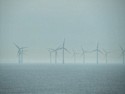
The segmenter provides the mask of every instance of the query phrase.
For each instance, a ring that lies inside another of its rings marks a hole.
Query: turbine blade
[[[63,49],[60,47],[56,48],[58,49],[54,49],[57,51]]]
[[[15,42],[14,44],[19,50],[20,48]]]
[[[21,49],[24,49],[29,47],[21,47]]]
[[[50,53],[54,51],[50,50],[52,49],[48,49],[48,50]]]
[[[51,52],[55,52],[55,49],[48,48],[50,49],[47,49]]]
[[[105,54],[100,50],[97,51],[100,52],[101,54]]]
[[[60,44],[57,49],[63,48],[62,47]]]
[[[67,49],[65,47],[64,50],[68,52],[69,53],[71,52]]]
[[[106,53],[108,52],[104,49],[102,50]]]
[[[120,45],[121,50],[124,51],[124,50]]]
[[[97,50],[98,49],[90,51],[91,52],[96,52]]]
[[[18,50],[17,54],[19,57],[20,53],[21,55],[20,50]]]
[[[104,48],[103,50],[104,54],[103,52],[104,55],[108,53],[107,52]]]

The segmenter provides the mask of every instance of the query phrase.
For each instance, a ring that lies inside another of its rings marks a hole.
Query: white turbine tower
[[[109,52],[104,49],[103,50],[106,60],[106,65],[108,62],[108,54],[111,52]]]
[[[65,63],[65,59],[64,54],[65,56],[65,51],[66,51],[70,53],[65,47],[65,39],[64,39],[62,47],[59,49],[62,49],[62,55],[63,59],[62,63],[64,64]]]
[[[52,63],[52,50],[51,49],[47,50],[49,51],[50,59],[50,63]]]
[[[122,53],[123,59],[123,63],[124,65],[124,61],[125,53],[125,49],[124,48],[120,46]]]
[[[79,54],[77,52],[73,50],[73,51],[74,63],[76,63],[76,54]]]
[[[57,56],[58,50],[60,50],[59,46],[57,49],[50,49],[52,53],[53,51],[55,54],[55,65],[57,62]]]
[[[13,44],[17,47],[18,51],[17,56],[18,54],[19,63],[23,63],[23,50],[28,47],[20,47],[16,44],[15,43]]]
[[[85,60],[87,51],[84,50],[82,46],[82,54],[81,54],[83,57],[83,64],[85,64]]]
[[[99,49],[99,44],[97,42],[97,47],[94,51],[93,49],[93,52],[96,52],[97,62],[98,65],[98,56],[99,52],[102,53]]]

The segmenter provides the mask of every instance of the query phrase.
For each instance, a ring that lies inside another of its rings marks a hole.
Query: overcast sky
[[[94,50],[96,47],[97,42],[99,42],[99,45],[100,49],[105,49],[115,51],[120,51],[119,45],[123,46],[125,49],[125,0],[0,0],[0,62],[17,62],[17,48],[12,44],[16,42],[19,46],[23,46],[28,47],[25,51],[24,61],[27,62],[32,62],[30,61],[39,62],[37,61],[42,62],[46,61],[49,62],[49,57],[48,48],[54,48],[54,49],[61,45],[65,37],[66,41],[65,47],[71,51],[74,49],[75,50],[80,53],[81,51],[81,47],[82,45],[85,50]],[[89,55],[87,56],[87,60],[94,60],[96,54],[93,53],[93,55]],[[110,57],[114,58],[118,57],[119,61],[120,60],[119,55],[118,53],[113,53]],[[72,55],[69,56],[67,52],[67,57],[69,61],[72,61]],[[103,56],[102,56],[100,60],[104,62]],[[60,57],[60,61],[61,59],[61,53],[59,53]],[[81,60],[80,58],[79,61]]]

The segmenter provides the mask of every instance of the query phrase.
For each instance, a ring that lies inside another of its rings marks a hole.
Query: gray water
[[[87,64],[64,64],[66,65],[60,64],[56,64],[58,65],[52,64],[0,64],[0,94],[125,94],[125,65],[112,64],[108,65],[104,64],[105,65]]]

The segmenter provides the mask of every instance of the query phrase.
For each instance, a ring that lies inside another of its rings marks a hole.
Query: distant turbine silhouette
[[[51,49],[47,50],[49,51],[50,57],[50,63],[52,63],[52,50]]]
[[[73,50],[73,51],[74,63],[76,63],[76,54],[79,54],[77,53]]]
[[[102,53],[99,49],[99,44],[97,42],[97,47],[94,51],[93,49],[93,52],[96,52],[97,58],[97,65],[98,63],[98,54],[99,52]]]
[[[14,44],[18,50],[18,53],[17,53],[19,61],[19,65],[21,63],[23,63],[23,50],[28,47],[20,47],[16,44],[14,42]]]
[[[124,65],[124,61],[125,53],[125,49],[124,48],[120,46],[122,53],[123,59],[123,63]]]
[[[51,51],[55,53],[55,65],[57,62],[57,54],[58,52],[56,51],[60,50],[59,46],[57,49],[50,49]]]
[[[106,60],[106,65],[108,62],[108,54],[111,52],[109,52],[104,49],[103,50]]]
[[[83,57],[83,62],[85,65],[85,59],[87,51],[84,50],[82,46],[82,54],[81,54]]]
[[[65,39],[64,39],[62,47],[59,49],[62,49],[62,55],[63,59],[62,63],[64,64],[65,63],[65,59],[64,54],[65,56],[65,51],[66,51],[70,53],[65,47]]]

